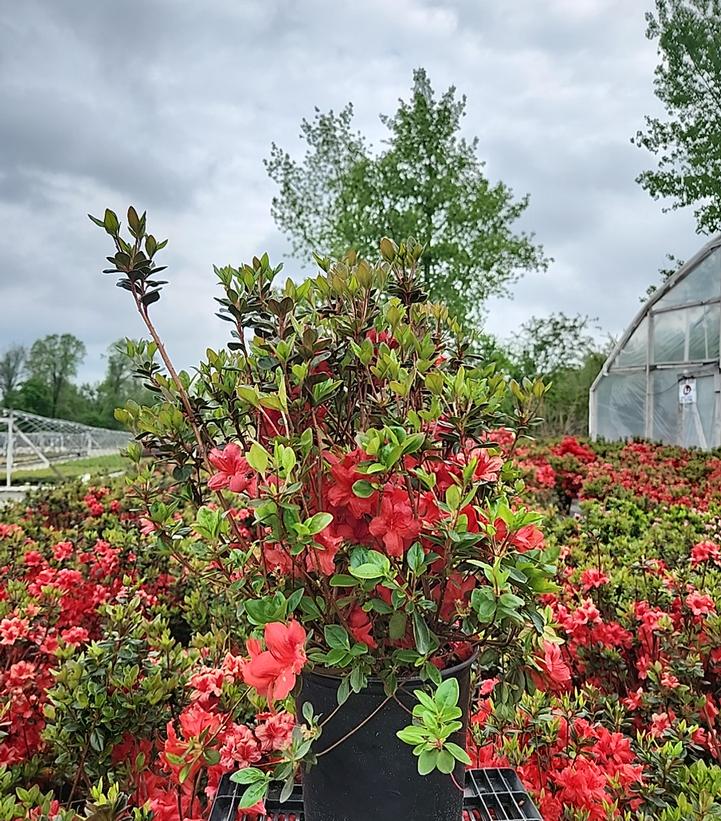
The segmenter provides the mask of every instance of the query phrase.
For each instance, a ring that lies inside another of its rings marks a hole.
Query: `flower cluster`
[[[295,718],[283,710],[256,714],[247,696],[246,680],[258,675],[263,659],[248,664],[241,654],[221,653],[225,640],[220,633],[218,646],[206,643],[201,652],[180,646],[157,616],[169,612],[192,619],[192,610],[183,601],[182,590],[188,590],[178,566],[168,572],[156,554],[158,544],[138,513],[126,509],[123,488],[70,486],[34,496],[28,505],[4,508],[0,540],[0,795],[17,817],[45,815],[76,819],[75,811],[65,810],[52,792],[37,792],[54,766],[53,784],[67,776],[66,798],[81,787],[89,799],[104,801],[109,797],[93,784],[98,777],[123,790],[131,805],[166,821],[205,817],[223,772],[277,762],[292,745]],[[267,642],[276,665],[284,665],[297,628],[268,625]],[[92,699],[103,693],[104,719],[99,721]],[[303,661],[302,650],[295,648],[291,669]],[[15,787],[29,788],[31,781],[37,786],[18,797]],[[55,502],[63,496],[66,504],[56,515]],[[248,813],[264,813],[260,803]],[[302,648],[304,636],[295,643]]]

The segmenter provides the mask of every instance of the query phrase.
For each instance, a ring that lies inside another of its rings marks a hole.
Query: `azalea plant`
[[[336,262],[316,255],[317,275],[299,284],[289,279],[282,285],[266,254],[243,266],[215,268],[221,291],[218,316],[229,324],[231,339],[226,350],[209,351],[193,377],[175,369],[149,313],[164,287],[156,257],[165,244],[147,232],[146,216],[129,209],[126,237],[114,212],[93,219],[114,241],[108,272],[128,291],[153,340],[128,344],[128,351],[159,403],[151,408],[131,404],[118,416],[134,430],[141,446],[129,450],[139,463],[136,487],[140,498],[153,498],[146,514],[156,534],[183,565],[236,595],[239,632],[249,631],[244,679],[272,708],[292,692],[298,675],[310,663],[339,676],[338,702],[363,689],[371,676],[380,678],[391,696],[403,680],[416,677],[438,686],[442,670],[477,653],[480,669],[499,676],[510,700],[530,684],[528,659],[552,636],[549,611],[538,600],[551,589],[555,554],[545,548],[537,515],[518,503],[519,473],[501,453],[493,431],[512,427],[516,440],[530,430],[545,389],[541,382],[512,383],[473,356],[473,342],[442,306],[430,304],[418,284],[417,268],[422,249],[416,242],[381,241],[379,260],[363,260],[351,252]],[[142,451],[155,453],[164,473],[139,464]],[[192,522],[176,519],[173,512],[189,501],[194,511]]]

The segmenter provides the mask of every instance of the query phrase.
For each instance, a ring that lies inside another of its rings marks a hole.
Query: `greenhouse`
[[[721,446],[721,410],[718,403],[721,386],[719,343],[721,327],[721,234],[713,239],[661,286],[644,305],[611,353],[590,390],[589,429],[593,439],[619,440],[640,437],[669,444],[709,449]]]

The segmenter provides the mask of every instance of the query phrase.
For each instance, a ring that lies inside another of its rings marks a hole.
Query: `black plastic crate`
[[[515,771],[509,768],[486,768],[466,771],[463,821],[543,821],[542,817],[527,794]],[[230,774],[225,774],[222,779],[211,810],[209,821],[235,821],[238,802],[246,787],[230,781]],[[265,803],[269,815],[257,821],[304,821],[301,785],[296,785],[290,798],[281,805],[277,799],[278,792],[271,794]]]

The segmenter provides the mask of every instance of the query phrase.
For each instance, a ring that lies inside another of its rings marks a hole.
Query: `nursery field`
[[[12,478],[15,485],[29,484],[33,485],[46,484],[55,484],[70,479],[86,476],[95,477],[95,481],[102,481],[108,476],[122,472],[126,466],[126,462],[120,454],[105,455],[75,459],[67,461],[53,463],[52,467],[40,467],[32,469],[19,469],[13,471]]]
[[[467,748],[474,766],[509,765],[517,769],[546,819],[721,819],[721,492],[721,457],[641,444],[591,446],[568,438],[549,446],[519,446],[514,453],[524,472],[526,504],[545,511],[541,527],[547,548],[558,555],[557,592],[544,595],[564,643],[546,642],[544,655],[528,659],[527,692],[513,709],[502,696],[506,684],[490,671],[475,682],[475,701]],[[22,818],[152,818],[169,821],[207,817],[209,803],[224,771],[250,766],[290,744],[294,718],[283,710],[258,715],[242,676],[245,650],[232,601],[207,588],[202,574],[192,573],[168,548],[121,479],[101,487],[70,483],[34,493],[25,503],[0,510],[0,821]]]

